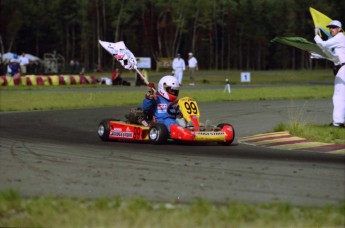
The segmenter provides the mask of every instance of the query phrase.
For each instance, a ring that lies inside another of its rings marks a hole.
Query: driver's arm
[[[153,110],[156,103],[157,102],[153,99],[145,98],[144,99],[142,103],[142,109],[145,111]]]

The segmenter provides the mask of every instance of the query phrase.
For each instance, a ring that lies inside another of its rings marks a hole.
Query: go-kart
[[[200,113],[197,103],[194,99],[188,97],[184,97],[173,103],[166,109],[168,113],[176,116],[176,124],[172,124],[170,127],[170,135],[167,128],[164,124],[156,122],[152,114],[143,112],[140,108],[131,110],[129,114],[126,115],[126,121],[122,121],[114,119],[105,119],[101,121],[98,127],[98,136],[104,141],[114,140],[115,141],[147,141],[153,144],[165,144],[169,140],[189,142],[217,142],[223,145],[228,145],[232,143],[235,137],[235,132],[233,126],[226,123],[222,123],[215,126],[211,125],[207,122],[203,124],[199,122]]]

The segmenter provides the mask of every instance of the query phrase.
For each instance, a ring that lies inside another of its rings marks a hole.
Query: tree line
[[[43,54],[55,50],[67,60],[78,60],[87,69],[92,69],[96,65],[109,69],[113,66],[113,59],[98,45],[98,40],[113,42],[123,40],[126,45],[136,56],[151,57],[153,63],[160,57],[173,57],[179,52],[186,60],[188,52],[193,52],[197,58],[201,69],[232,69],[255,70],[278,69],[298,69],[311,67],[311,63],[307,54],[294,48],[269,42],[276,36],[301,36],[313,42],[314,28],[312,19],[309,13],[309,6],[314,8],[333,18],[345,23],[345,4],[335,0],[172,0],[39,0],[1,0],[0,17],[0,47],[2,53],[11,52],[20,53],[24,51],[43,58]],[[321,62],[321,67],[326,64]]]

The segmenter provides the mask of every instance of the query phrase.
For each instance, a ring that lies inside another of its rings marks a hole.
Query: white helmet
[[[161,78],[158,84],[158,93],[163,97],[170,101],[174,101],[178,97],[179,89],[179,83],[177,79],[173,76],[169,75]]]

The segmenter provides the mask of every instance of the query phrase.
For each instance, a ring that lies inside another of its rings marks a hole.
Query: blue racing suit
[[[144,98],[144,99],[142,103],[142,109],[145,111],[153,110],[155,118],[158,123],[163,123],[167,128],[170,134],[170,125],[172,124],[176,124],[176,116],[168,113],[167,110],[168,107],[172,102],[168,100],[161,96],[157,93],[156,100],[152,98],[153,99]]]

